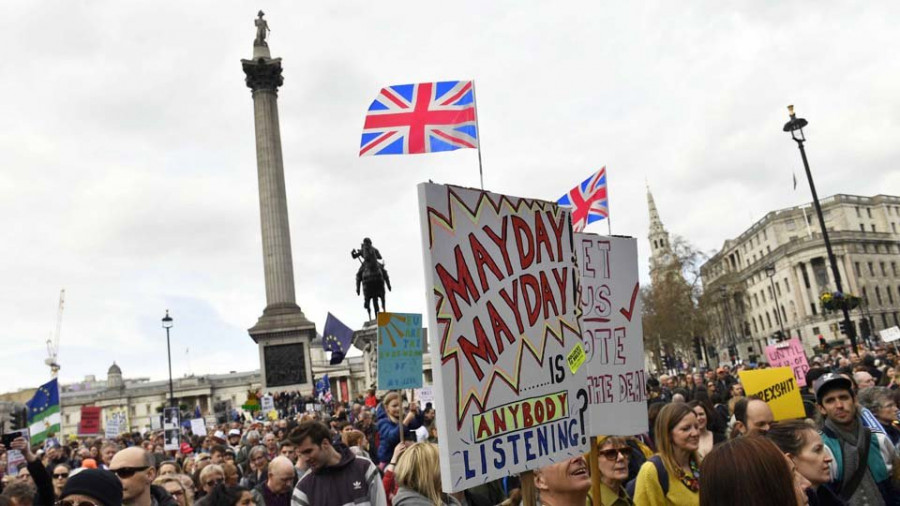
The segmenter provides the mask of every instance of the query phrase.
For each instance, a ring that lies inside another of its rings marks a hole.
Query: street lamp
[[[788,337],[785,332],[783,321],[779,309],[777,294],[774,283],[774,277],[776,273],[775,265],[770,264],[765,267],[765,271],[770,280],[772,293],[774,299],[775,305],[776,320],[778,323],[780,328],[782,341]]]
[[[802,130],[808,123],[805,119],[796,117],[793,106],[791,104],[788,108],[790,119],[783,127],[783,131],[790,133],[793,139],[798,145],[811,191],[814,205],[820,226],[837,291],[843,293],[841,278],[831,244],[807,158],[804,147],[805,137]],[[854,328],[850,319],[849,310],[846,305],[842,305],[844,324],[853,350],[858,354],[857,342]]]
[[[173,326],[173,320],[169,315],[169,311],[166,309],[166,313],[162,320],[162,326],[166,331],[169,374],[169,382],[170,404],[171,407],[175,407],[174,393],[172,375],[171,358],[170,335],[170,330]]]

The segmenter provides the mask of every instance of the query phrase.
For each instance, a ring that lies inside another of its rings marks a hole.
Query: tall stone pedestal
[[[377,388],[377,320],[370,320],[364,324],[362,329],[354,331],[352,341],[352,345],[363,352],[365,361],[364,362],[367,388]]]
[[[312,390],[312,365],[310,353],[310,343],[316,336],[315,324],[306,319],[299,307],[294,306],[296,310],[271,310],[267,308],[254,327],[249,330],[250,337],[258,344],[262,384],[264,390],[298,390],[305,394]]]

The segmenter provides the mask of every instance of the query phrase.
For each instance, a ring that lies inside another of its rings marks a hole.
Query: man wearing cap
[[[889,440],[881,434],[873,433],[864,426],[860,417],[851,381],[847,377],[830,373],[820,377],[814,384],[817,411],[823,416],[822,439],[833,459],[830,464],[831,486],[849,505],[885,505],[890,497],[890,478],[893,450]]]
[[[240,449],[241,431],[238,429],[231,429],[228,433],[227,441],[229,446],[237,453]]]
[[[177,502],[164,488],[151,484],[156,476],[156,471],[151,462],[150,455],[142,447],[131,447],[117,452],[110,462],[110,470],[120,479],[122,486],[122,506],[178,506]]]

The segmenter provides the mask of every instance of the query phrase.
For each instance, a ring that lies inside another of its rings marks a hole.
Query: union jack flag
[[[359,156],[426,153],[478,147],[473,81],[447,81],[400,85],[383,88],[368,109],[361,139]]]
[[[578,232],[583,231],[587,224],[607,218],[609,215],[606,178],[606,168],[604,167],[571,190],[557,201],[560,206],[571,208],[573,231]]]

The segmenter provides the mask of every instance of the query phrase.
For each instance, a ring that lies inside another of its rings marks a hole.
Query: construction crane
[[[60,291],[55,332],[46,342],[48,353],[48,358],[43,362],[50,367],[52,378],[56,378],[58,374],[60,367],[58,363],[58,353],[60,338],[62,318],[63,314],[65,297],[65,288]]]

